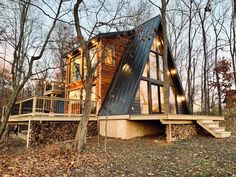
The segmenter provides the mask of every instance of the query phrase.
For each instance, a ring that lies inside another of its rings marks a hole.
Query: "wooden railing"
[[[60,116],[68,116],[68,117],[81,115],[83,109],[84,101],[80,100],[49,97],[34,97],[23,100],[17,101],[14,106],[12,111],[11,116],[17,116],[21,115],[24,116],[29,114],[30,115],[34,116],[39,115]],[[97,102],[93,101],[92,102],[92,107],[91,114],[96,114],[97,110]],[[4,110],[3,112],[3,117],[4,115]]]
[[[48,83],[50,84],[46,84],[44,90],[44,94],[46,94],[46,95],[51,93],[54,92],[62,92],[60,93],[64,92],[64,90],[65,88],[63,83]]]

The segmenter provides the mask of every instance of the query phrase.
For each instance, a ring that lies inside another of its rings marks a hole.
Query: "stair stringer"
[[[216,138],[220,138],[229,137],[231,134],[231,132],[225,132],[227,131],[220,132],[216,132],[213,130],[215,129],[208,126],[210,124],[206,123],[203,123],[203,121],[212,121],[210,120],[198,120],[196,121],[198,124],[199,125],[212,135]],[[212,124],[219,123],[219,121],[215,122],[217,121],[213,122],[212,123]],[[217,128],[225,128],[223,127],[219,127],[219,124]]]

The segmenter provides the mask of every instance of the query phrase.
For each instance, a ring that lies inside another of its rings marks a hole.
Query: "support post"
[[[72,112],[71,107],[71,101],[69,100],[68,110],[68,114],[70,114],[67,116],[71,117],[71,110]]]
[[[36,100],[37,102],[36,97],[33,97],[33,107],[32,112],[33,116],[35,116],[36,110]]]
[[[172,135],[171,124],[167,124],[166,127],[166,139],[167,143],[173,142],[172,141]]]
[[[26,146],[28,149],[29,145],[30,138],[31,128],[31,120],[29,116],[28,128],[27,135],[27,142]]]
[[[22,102],[20,102],[19,105],[19,115],[20,115],[22,111],[21,112],[22,106]]]

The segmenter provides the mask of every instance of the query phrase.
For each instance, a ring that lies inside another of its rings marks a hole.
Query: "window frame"
[[[115,51],[114,47],[106,46],[104,48],[105,54],[105,58],[103,63],[106,65],[111,66],[115,66],[116,64],[115,55]],[[107,56],[106,55],[107,49],[111,49],[112,55],[112,61],[111,59],[112,63],[108,63],[107,60]]]

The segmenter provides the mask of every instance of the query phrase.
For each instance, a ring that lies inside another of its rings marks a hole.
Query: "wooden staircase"
[[[215,137],[218,138],[223,138],[231,136],[231,132],[229,132],[225,131],[225,128],[224,127],[220,127],[219,125],[219,121],[211,120],[197,120],[197,123],[203,128]]]

